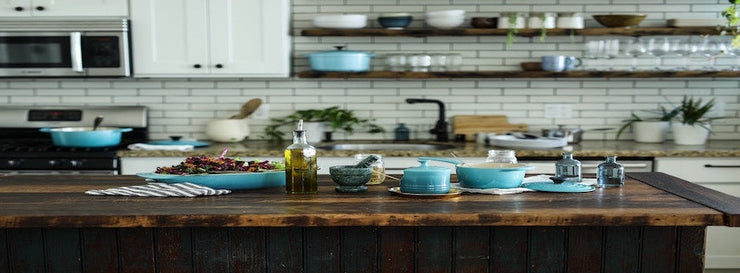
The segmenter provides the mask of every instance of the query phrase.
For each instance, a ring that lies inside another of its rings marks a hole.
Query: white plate
[[[545,149],[562,147],[567,145],[567,141],[563,138],[547,138],[543,137],[536,139],[520,139],[515,137],[511,135],[498,135],[490,138],[490,144],[494,146],[498,146],[510,148],[531,149]]]
[[[451,188],[449,192],[444,194],[430,194],[410,193],[402,192],[399,187],[390,187],[392,188],[388,188],[388,191],[392,193],[404,196],[420,198],[444,198],[458,196],[463,192],[459,189]]]

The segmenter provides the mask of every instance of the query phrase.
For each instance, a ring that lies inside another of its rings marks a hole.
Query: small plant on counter
[[[723,118],[721,117],[709,117],[708,115],[714,106],[714,99],[710,100],[703,104],[701,98],[695,99],[684,96],[683,100],[678,108],[680,112],[678,116],[678,121],[682,123],[682,124],[694,126],[694,125],[703,127],[708,130],[711,129],[707,126],[710,121]]]
[[[321,109],[298,110],[292,114],[282,118],[275,118],[271,119],[271,123],[264,130],[266,138],[272,140],[283,140],[286,133],[280,131],[280,128],[287,125],[294,126],[301,120],[305,122],[326,122],[329,126],[330,132],[334,132],[340,130],[350,134],[354,133],[357,126],[367,128],[367,132],[372,133],[379,133],[384,132],[384,129],[377,125],[372,123],[370,119],[363,119],[356,117],[353,111],[341,109],[337,106]]]
[[[681,111],[680,107],[676,107],[670,110],[666,109],[663,105],[659,107],[658,117],[646,118],[642,118],[634,113],[632,113],[630,119],[622,120],[626,123],[617,131],[616,139],[619,139],[620,135],[628,128],[636,122],[649,121],[659,121],[668,122],[674,119]],[[651,110],[647,112],[652,112]]]

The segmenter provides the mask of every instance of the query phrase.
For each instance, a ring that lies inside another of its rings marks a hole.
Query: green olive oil
[[[293,133],[293,144],[287,147],[284,152],[286,168],[286,192],[289,194],[304,194],[317,193],[317,172],[318,168],[317,164],[316,149],[307,143],[305,132],[303,129],[303,121],[299,120],[298,127]]]

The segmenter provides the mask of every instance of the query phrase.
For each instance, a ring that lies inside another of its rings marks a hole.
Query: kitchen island
[[[586,193],[556,193],[534,192],[509,195],[464,194],[447,198],[413,198],[391,194],[387,189],[398,184],[389,180],[382,185],[370,186],[368,192],[351,194],[335,192],[328,176],[322,176],[318,195],[286,195],[282,187],[236,192],[222,196],[187,198],[100,196],[84,195],[85,190],[142,184],[144,180],[135,176],[0,176],[0,272],[702,272],[705,227],[717,225],[740,226],[740,203],[738,199],[661,173],[633,173],[622,188],[608,188]]]

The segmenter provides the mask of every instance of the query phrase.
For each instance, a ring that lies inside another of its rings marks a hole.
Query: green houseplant
[[[622,127],[618,130],[616,137],[618,139],[625,130],[631,127],[634,135],[634,139],[636,142],[657,143],[663,142],[665,140],[665,136],[670,127],[670,121],[674,119],[680,112],[680,108],[676,107],[670,110],[663,106],[660,106],[657,112],[658,116],[657,117],[643,118],[632,112],[630,119],[622,120],[625,122]]]
[[[705,143],[711,131],[710,121],[718,119],[722,117],[710,117],[709,114],[714,106],[714,98],[704,103],[701,98],[694,99],[693,97],[684,96],[679,106],[680,112],[676,119],[678,122],[672,124],[671,128],[674,138],[674,143],[681,145],[701,145]]]
[[[301,119],[304,123],[317,122],[326,124],[326,130],[328,141],[330,133],[340,130],[350,134],[354,133],[357,127],[365,127],[369,133],[377,133],[384,132],[384,129],[374,123],[369,119],[362,119],[355,116],[354,112],[350,110],[341,109],[337,106],[333,106],[325,109],[316,109],[298,110],[291,114],[282,118],[272,118],[270,124],[264,128],[265,137],[271,140],[283,140],[285,133],[279,129],[288,125],[295,126]]]

